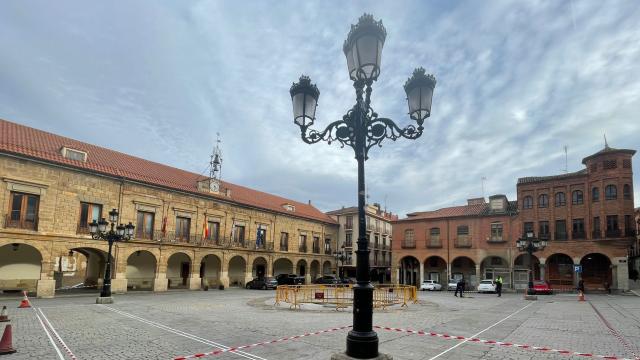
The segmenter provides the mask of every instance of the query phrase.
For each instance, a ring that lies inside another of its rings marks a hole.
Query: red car
[[[546,281],[534,281],[533,284],[533,288],[535,292],[535,294],[547,294],[549,295],[553,293],[553,291],[550,286]]]

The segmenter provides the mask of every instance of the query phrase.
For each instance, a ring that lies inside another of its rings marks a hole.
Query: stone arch
[[[230,286],[236,286],[243,287],[245,282],[246,265],[247,263],[246,259],[242,255],[237,255],[232,257],[229,261],[228,266],[228,272],[229,282]]]
[[[457,256],[451,263],[451,277],[456,280],[464,277],[466,284],[466,288],[471,288],[478,283],[475,266],[476,266],[475,261],[468,257],[464,256]]]
[[[573,267],[574,263],[571,257],[563,253],[555,253],[547,258],[545,266],[547,281],[554,287],[574,287],[574,272]]]
[[[222,267],[222,262],[219,256],[215,254],[207,254],[201,259],[200,268],[200,276],[202,280],[204,286],[214,287],[220,285],[220,274]]]
[[[607,256],[601,253],[591,253],[586,255],[581,259],[580,263],[582,266],[582,270],[581,277],[584,282],[585,289],[600,290],[604,290],[605,288],[604,284],[607,283],[611,286],[612,280],[611,261]]]
[[[267,268],[268,266],[267,259],[261,256],[257,256],[253,261],[252,268],[252,277],[256,277],[261,278],[266,276],[267,274]]]
[[[167,260],[167,269],[166,274],[168,281],[168,288],[188,288],[188,282],[191,275],[192,260],[190,256],[183,252],[177,251],[170,255]]]
[[[154,281],[156,273],[157,263],[157,258],[152,252],[145,250],[138,250],[132,252],[127,259],[126,272],[127,288],[133,290],[152,290],[154,285]]]
[[[20,290],[32,292],[37,290],[37,282],[41,279],[42,271],[42,261],[43,259],[41,251],[29,244],[16,242],[0,246],[0,290]]]
[[[61,291],[74,290],[73,287],[79,285],[83,286],[82,290],[94,291],[103,286],[108,253],[100,247],[92,247],[80,246],[78,247],[69,247],[68,254],[62,254],[54,260],[54,277],[56,280],[56,287]],[[114,292],[113,281],[116,275],[116,263],[112,252],[111,259],[111,268],[112,290]]]
[[[528,289],[528,284],[529,274],[531,267],[532,262],[533,264],[533,280],[542,280],[541,272],[540,261],[535,255],[532,255],[532,260],[527,253],[522,253],[517,256],[514,260],[514,268],[513,272],[514,280],[514,289]]]
[[[503,287],[511,287],[511,269],[509,261],[500,256],[495,255],[491,255],[484,258],[481,262],[480,266],[481,270],[480,275],[483,278],[478,280],[489,279],[496,279],[499,275],[503,280]]]
[[[419,286],[418,282],[420,281],[419,276],[420,263],[415,257],[411,256],[406,256],[400,259],[400,284]]]
[[[274,276],[277,276],[281,274],[292,274],[294,269],[293,264],[288,258],[280,258],[276,260],[275,259],[273,266],[273,272]]]
[[[306,275],[308,271],[307,265],[307,261],[304,259],[299,259],[296,265],[296,274],[299,276],[306,276]]]
[[[424,279],[429,280],[433,280],[441,284],[446,287],[448,279],[447,278],[447,263],[442,257],[438,256],[430,256],[425,259],[424,264]]]
[[[330,261],[329,262],[328,260],[323,263],[322,272],[323,275],[331,275],[333,272],[333,267]]]
[[[320,276],[320,262],[317,260],[312,260],[310,266],[310,271],[311,279],[312,281],[316,279]]]

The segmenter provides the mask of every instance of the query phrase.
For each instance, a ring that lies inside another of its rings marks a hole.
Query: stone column
[[[202,281],[200,275],[200,268],[201,262],[196,262],[194,259],[191,263],[190,276],[187,280],[187,288],[190,290],[196,290],[201,289],[202,285]],[[195,255],[194,258],[195,259]]]
[[[546,277],[545,276],[545,272],[546,264],[543,263],[543,261],[544,259],[539,260],[541,261],[539,265],[540,273],[540,280],[541,280],[545,281]]]
[[[481,272],[481,265],[475,265],[475,271],[476,279],[476,283],[472,285],[470,284],[472,286],[477,286],[482,279]]]
[[[311,284],[311,280],[312,282],[310,271],[308,271],[305,275],[305,284]]]
[[[127,292],[127,281],[126,276],[127,258],[124,254],[124,248],[119,246],[114,248],[115,249],[114,256],[114,262],[113,271],[116,275],[111,280],[111,288],[112,292],[118,294],[122,294]]]
[[[168,281],[166,273],[167,269],[167,263],[168,259],[161,252],[157,260],[155,276],[153,288],[153,292],[164,292],[168,290]]]
[[[394,266],[391,273],[392,274],[392,278],[391,280],[393,284],[398,284],[399,282],[399,274],[400,270],[399,268]]]
[[[577,288],[579,282],[581,278],[581,273],[576,273],[572,268],[574,283],[574,288]],[[580,265],[580,262],[581,258],[577,257],[572,259],[574,260],[573,261],[574,265]]]
[[[425,263],[421,262],[419,264],[419,281],[417,285],[418,287],[423,283],[424,279],[424,264]]]
[[[628,257],[617,257],[612,259],[612,281],[611,288],[620,291],[629,291],[628,265]]]
[[[55,296],[55,292],[56,282],[53,278],[54,268],[55,264],[49,261],[42,260],[41,265],[41,273],[40,278],[37,282],[36,289],[36,296],[39,298],[52,298]]]
[[[245,257],[246,263],[245,271],[244,282],[240,285],[244,286],[250,281],[253,279],[253,264],[249,262],[250,258],[248,256],[246,259]]]
[[[447,263],[446,274],[447,279],[445,279],[448,287],[448,283],[451,278],[452,278],[451,263]]]
[[[270,257],[267,259],[266,270],[265,268],[266,273],[265,276],[268,277],[273,277],[273,261],[272,257]]]

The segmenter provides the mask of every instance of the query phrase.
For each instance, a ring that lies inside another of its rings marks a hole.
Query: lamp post
[[[353,288],[353,328],[347,336],[346,355],[354,358],[365,359],[378,357],[378,337],[372,328],[373,298],[373,287],[370,281],[369,266],[369,255],[364,208],[365,202],[365,176],[364,163],[368,158],[368,152],[374,146],[382,146],[383,140],[389,139],[394,141],[401,137],[414,140],[422,136],[424,120],[430,116],[432,97],[436,81],[432,75],[427,75],[423,68],[416,69],[404,85],[408,102],[410,118],[416,121],[416,125],[411,124],[402,129],[390,119],[379,117],[370,105],[372,86],[380,74],[381,54],[386,36],[386,31],[381,21],[375,21],[372,15],[364,14],[356,25],[352,25],[347,38],[343,45],[343,51],[346,57],[349,77],[353,82],[356,95],[356,104],[339,120],[332,122],[323,130],[319,131],[311,128],[314,123],[319,91],[307,76],[301,76],[298,82],[291,86],[290,93],[293,104],[294,123],[300,127],[302,140],[310,145],[324,140],[329,143],[336,142],[353,148],[358,166],[358,216],[359,226],[356,271],[356,283]]]
[[[533,231],[529,231],[525,233],[525,237],[517,240],[517,245],[518,249],[522,252],[527,252],[529,256],[530,270],[528,280],[528,285],[527,294],[532,295],[536,292],[534,291],[533,278],[534,267],[533,258],[533,253],[538,251],[542,251],[547,245],[547,241],[538,239],[534,237]]]
[[[93,239],[97,240],[99,239],[108,241],[108,254],[104,278],[104,281],[100,296],[97,300],[97,303],[111,303],[111,260],[113,243],[119,241],[128,241],[134,237],[134,230],[135,226],[130,222],[126,225],[118,224],[119,212],[115,209],[109,212],[109,221],[107,221],[103,218],[97,222],[94,220],[89,225],[89,230]],[[106,229],[110,223],[110,230]]]
[[[336,259],[336,263],[340,262],[340,266],[338,268],[338,276],[342,284],[343,276],[343,272],[344,262],[348,260],[350,258],[350,254],[347,254],[345,250],[345,246],[343,244],[341,247],[341,251],[337,251],[333,253]]]

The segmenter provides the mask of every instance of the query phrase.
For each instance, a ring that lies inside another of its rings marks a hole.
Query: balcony
[[[76,234],[81,235],[90,235],[88,224],[78,224],[77,227]],[[137,239],[139,237],[137,233],[136,236]]]
[[[494,236],[489,238],[488,243],[502,243],[506,242],[506,239],[501,236],[500,237]]]
[[[592,239],[601,239],[602,237],[602,232],[599,230],[593,230],[591,236],[592,234]]]
[[[426,248],[442,248],[442,242],[438,239],[430,239],[426,244]]]
[[[187,235],[185,234],[178,234],[177,236],[175,232],[169,232],[155,231],[153,238],[157,241],[164,243],[181,243],[186,244],[190,243],[194,245],[198,243],[195,240],[191,241],[192,239],[196,239],[196,235],[192,233]]]
[[[572,239],[585,239],[586,237],[586,235],[584,231],[575,231],[573,232],[572,233]]]
[[[345,247],[352,247],[353,245],[353,241],[349,239],[350,240],[346,240],[345,243]]]
[[[555,232],[554,240],[567,240],[567,234],[566,232],[562,233]]]
[[[539,234],[539,239],[542,240],[546,240],[546,241],[550,240],[550,234],[548,233],[541,233],[543,234]]]
[[[306,253],[307,251],[307,245],[305,244],[299,244],[299,252],[302,253]]]
[[[325,249],[324,254],[327,255],[332,255],[332,251],[330,247],[326,248]]]
[[[4,227],[7,228],[22,229],[36,231],[38,230],[38,216],[32,221],[28,221],[24,219],[20,219],[16,220],[12,219],[10,215],[6,215],[5,220]]]
[[[320,254],[320,248],[319,244],[313,244],[312,251],[315,254]]]
[[[617,238],[621,237],[621,233],[620,229],[607,229],[606,232],[606,237],[609,238]]]
[[[282,243],[281,241],[280,245],[279,250],[283,252],[288,252],[288,243]]]
[[[625,232],[625,237],[633,237],[637,236],[637,232],[633,229],[626,229]]]
[[[416,247],[415,240],[404,240],[406,241],[402,241],[401,246],[404,249],[414,248]]]
[[[472,246],[472,244],[471,239],[465,236],[466,237],[457,237],[454,242],[454,247],[459,248],[471,248]]]
[[[345,224],[345,229],[348,230],[352,230],[353,228],[353,222],[348,222],[346,223]]]
[[[235,248],[240,249],[254,250],[273,251],[275,245],[271,242],[267,242],[247,239],[238,239],[234,240],[226,237],[210,238],[203,239],[201,234],[190,234],[189,237],[181,236],[176,236],[175,232],[170,232],[154,231],[152,238],[134,238],[134,240],[152,240],[163,243],[188,244],[197,246],[210,247]]]

